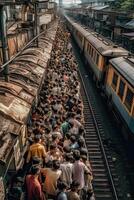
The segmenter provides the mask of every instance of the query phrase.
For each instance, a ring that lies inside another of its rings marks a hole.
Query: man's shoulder
[[[67,200],[67,196],[65,192],[62,192],[58,195],[57,200],[64,200],[62,199]]]
[[[75,192],[70,191],[69,193],[68,191],[68,195],[70,199],[79,200],[79,195]]]

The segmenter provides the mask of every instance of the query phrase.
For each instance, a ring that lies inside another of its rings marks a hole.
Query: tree
[[[124,10],[133,10],[134,8],[134,0],[126,0],[121,3],[121,8]]]
[[[112,7],[116,9],[129,10],[134,10],[134,0],[115,0],[112,5],[114,6]]]

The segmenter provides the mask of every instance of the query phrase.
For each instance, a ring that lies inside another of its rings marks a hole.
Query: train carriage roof
[[[98,52],[104,56],[111,57],[123,56],[128,55],[128,51],[121,47],[116,46],[113,42],[107,39],[102,36],[101,36],[97,33],[92,31],[91,29],[87,29],[81,25],[75,22],[66,16],[66,18],[72,25],[73,26],[89,41],[92,46],[93,44],[93,47],[97,49]]]
[[[108,41],[104,40],[104,38],[100,36],[96,33],[93,33],[91,34],[86,37],[87,39],[90,43],[91,45],[92,43],[93,47],[95,47],[103,56],[112,57],[127,55],[128,53],[128,51],[121,47],[119,47],[115,45],[111,42],[106,42]]]
[[[90,31],[85,30],[81,25],[75,22],[66,16],[65,16],[67,20],[68,21],[72,24],[73,28],[74,26],[76,30],[77,29],[84,37],[86,37],[90,34],[92,34],[88,32]]]
[[[134,87],[134,57],[119,57],[117,58],[111,59],[110,62],[114,68],[118,71],[119,71],[120,75],[121,73],[123,77]]]
[[[91,33],[88,32],[90,31],[85,30],[82,26],[77,23],[74,23],[73,26],[85,37],[89,36]]]

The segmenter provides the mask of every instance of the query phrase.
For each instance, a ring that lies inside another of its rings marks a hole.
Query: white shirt
[[[61,177],[60,177],[62,181],[63,181],[68,184],[69,187],[72,182],[73,167],[73,164],[69,162],[64,162],[64,163],[60,165],[60,168],[62,172]]]

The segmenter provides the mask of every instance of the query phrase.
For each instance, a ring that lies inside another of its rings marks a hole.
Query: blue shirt
[[[67,200],[67,196],[65,192],[60,192],[57,197],[57,200]]]

